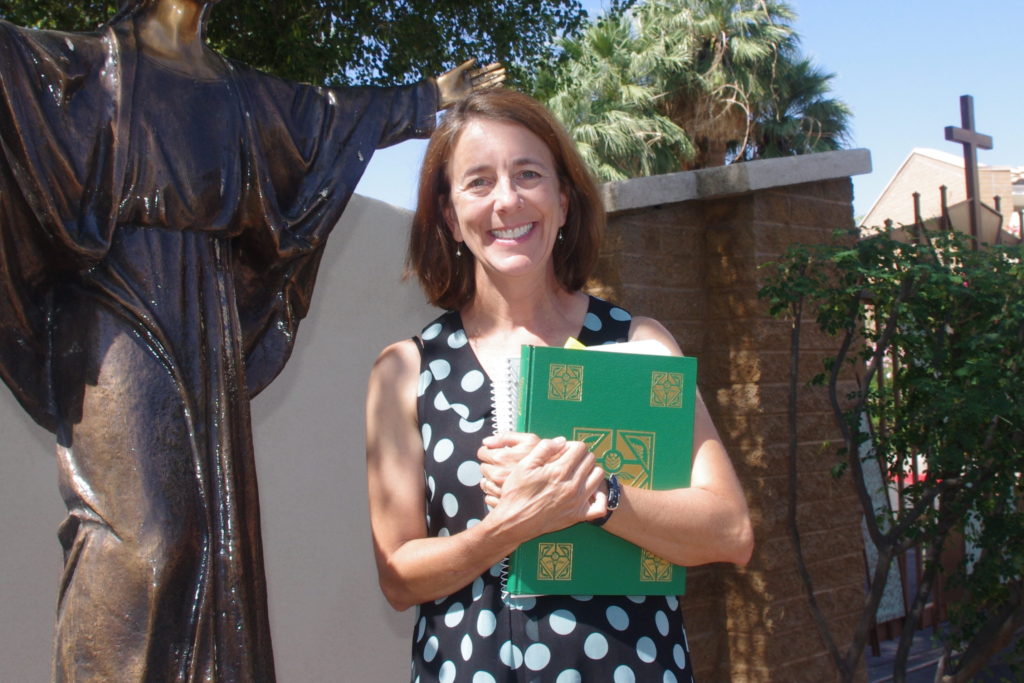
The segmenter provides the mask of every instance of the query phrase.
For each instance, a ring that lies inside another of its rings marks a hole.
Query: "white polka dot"
[[[534,643],[527,648],[524,654],[524,662],[527,668],[533,671],[539,671],[545,668],[551,660],[551,653],[549,649],[546,645],[539,643]]]
[[[631,320],[631,314],[623,309],[616,307],[612,307],[609,311],[609,316],[613,319],[619,321],[626,321]]]
[[[663,676],[662,683],[678,683],[678,680],[674,673],[670,671],[665,671]]]
[[[490,576],[497,577],[501,575],[504,569],[505,560],[503,560],[491,566],[489,570]]]
[[[469,661],[472,656],[473,650],[473,646],[472,639],[467,632],[462,639],[460,646],[460,653],[464,661]]]
[[[424,423],[421,428],[421,434],[423,445],[424,452],[428,450],[432,436],[432,426],[428,423]]]
[[[454,451],[454,443],[449,439],[445,438],[438,441],[433,450],[433,456],[436,462],[444,462],[451,456]]]
[[[439,642],[437,636],[431,636],[425,643],[423,651],[423,657],[426,662],[431,662],[437,654]]]
[[[442,329],[442,324],[438,322],[431,325],[424,329],[420,335],[422,340],[426,340],[428,341],[436,338]]]
[[[583,602],[587,602],[593,599],[593,595],[573,595],[572,598],[578,601]]]
[[[643,604],[647,600],[647,596],[641,595],[630,595],[626,596],[629,600],[637,604]]]
[[[637,641],[636,649],[638,658],[645,663],[650,663],[656,660],[657,654],[657,649],[655,643],[651,638],[644,636]]]
[[[494,633],[497,624],[495,614],[489,610],[482,610],[478,615],[476,627],[479,635],[483,637],[488,637]]]
[[[450,404],[450,409],[460,416],[462,419],[466,419],[469,415],[469,410],[467,406],[463,404]]]
[[[454,517],[458,513],[459,505],[457,497],[454,494],[449,492],[442,497],[442,506],[448,517]]]
[[[440,537],[449,537],[451,534],[450,530],[446,527],[442,527],[438,532],[437,536]]]
[[[420,375],[417,392],[417,396],[423,396],[430,384],[433,378],[429,370],[425,370]]]
[[[567,610],[555,610],[549,617],[549,623],[552,630],[559,635],[568,635],[576,628],[576,619],[574,614]]]
[[[523,660],[522,650],[510,641],[506,641],[499,647],[499,659],[506,666],[513,669],[517,669],[522,666]]]
[[[453,683],[456,675],[456,668],[454,662],[449,660],[444,662],[440,668],[438,676],[439,683]]]
[[[479,462],[475,460],[467,460],[460,465],[457,471],[457,477],[460,483],[469,487],[475,487],[480,483],[482,476]]]
[[[613,677],[614,683],[635,683],[636,679],[634,672],[626,665],[620,665],[614,670]]]
[[[584,652],[589,658],[597,660],[603,658],[608,652],[609,647],[606,638],[602,635],[598,633],[593,633],[585,639],[584,648]]]
[[[619,631],[623,631],[627,629],[629,625],[629,618],[625,610],[618,606],[612,605],[606,609],[606,616],[609,623],[613,628]]]
[[[479,577],[473,581],[471,592],[472,600],[475,601],[479,600],[483,593],[484,585],[483,579]]]
[[[675,611],[678,609],[679,603],[677,596],[671,595],[666,596],[666,601],[669,611]]]
[[[479,420],[471,422],[461,419],[459,425],[462,432],[471,434],[479,431],[484,425],[486,421],[486,417]]]
[[[477,671],[474,675],[471,683],[496,683],[496,679],[490,674],[486,672],[482,671]]]
[[[418,624],[417,636],[416,637],[416,642],[419,642],[422,638],[425,632],[426,624],[426,617],[421,617]]]
[[[571,669],[561,671],[556,679],[555,683],[582,683],[582,676],[577,670]]]
[[[686,665],[686,655],[682,645],[676,644],[673,648],[672,652],[675,663],[679,669],[685,669]]]
[[[466,524],[466,528],[469,529],[475,526],[480,523],[481,520],[475,518],[467,520]]]
[[[469,392],[474,392],[480,388],[483,385],[485,377],[483,373],[478,370],[471,370],[461,379],[461,386],[464,391]]]
[[[439,391],[434,399],[434,406],[436,410],[443,411],[450,409],[450,404],[446,396],[444,395],[443,391]]]
[[[465,346],[468,341],[468,339],[464,330],[458,330],[450,335],[447,340],[448,346],[453,349],[457,349]]]
[[[447,378],[451,371],[451,366],[448,361],[441,359],[437,359],[430,362],[428,366],[434,377],[439,380],[443,380]]]
[[[602,327],[602,323],[599,317],[589,311],[586,315],[583,325],[586,329],[593,331],[599,331]]]
[[[461,622],[464,616],[464,605],[460,603],[455,603],[450,607],[445,615],[444,620],[445,625],[450,628],[453,628]]]
[[[657,629],[662,636],[667,636],[669,632],[669,621],[667,616],[663,611],[659,610],[655,616],[655,621]]]
[[[427,486],[429,493],[431,499],[433,499],[435,492],[436,482],[432,476],[427,476]]]

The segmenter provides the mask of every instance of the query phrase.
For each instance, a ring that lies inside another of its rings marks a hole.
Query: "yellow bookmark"
[[[565,343],[563,348],[570,349],[583,349],[588,348],[575,338],[570,336]]]

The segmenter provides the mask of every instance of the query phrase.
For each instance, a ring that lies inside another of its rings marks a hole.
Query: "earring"
[[[561,228],[559,228],[557,235],[557,241],[560,242],[564,242],[564,236],[563,232]]]
[[[457,245],[455,253],[456,258],[460,258],[462,254],[461,251],[461,242],[457,242]]]

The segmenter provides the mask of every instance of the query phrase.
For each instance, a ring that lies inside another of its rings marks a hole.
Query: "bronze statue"
[[[133,0],[95,34],[28,30],[0,21],[0,375],[35,421],[56,434],[60,489],[69,513],[58,533],[66,555],[58,606],[53,677],[61,681],[273,681],[274,673],[268,622],[248,400],[275,378],[290,354],[299,322],[307,311],[323,246],[375,149],[431,132],[436,110],[476,87],[490,87],[504,79],[499,64],[473,71],[469,62],[439,77],[408,87],[331,89],[286,82],[218,56],[201,39],[212,2],[201,0]]]

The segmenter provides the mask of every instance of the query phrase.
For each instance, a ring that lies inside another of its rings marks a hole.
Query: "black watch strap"
[[[608,489],[607,495],[606,514],[601,518],[593,520],[589,520],[592,525],[599,526],[603,526],[610,518],[619,505],[621,493],[621,486],[615,474],[606,477],[605,481]]]

